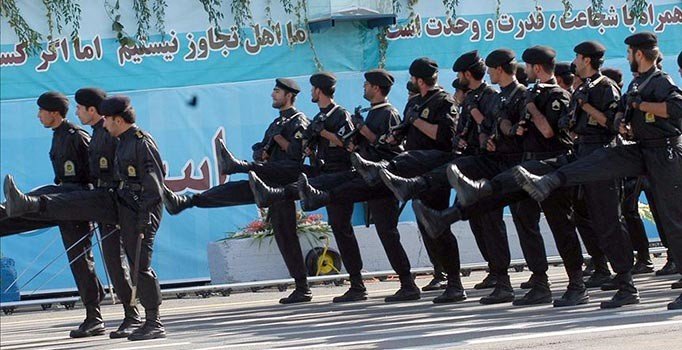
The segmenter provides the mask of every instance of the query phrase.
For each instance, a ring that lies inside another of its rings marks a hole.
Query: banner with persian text
[[[573,60],[573,46],[582,40],[599,40],[607,47],[606,66],[622,69],[627,83],[630,79],[623,39],[634,32],[645,30],[656,32],[665,58],[664,67],[678,84],[682,83],[674,59],[682,49],[682,4],[677,0],[652,0],[640,18],[632,17],[624,1],[604,1],[603,13],[595,12],[590,1],[575,0],[571,13],[565,13],[560,1],[502,1],[497,15],[496,0],[461,0],[455,19],[447,19],[441,1],[419,1],[411,13],[398,13],[398,25],[389,28],[384,37],[361,22],[339,23],[334,27],[310,35],[295,14],[286,14],[276,0],[272,2],[272,23],[263,11],[265,0],[251,1],[254,11],[253,26],[238,29],[227,14],[218,31],[212,28],[203,9],[192,2],[173,2],[166,11],[166,35],[156,34],[132,47],[119,45],[103,1],[83,1],[80,31],[75,41],[58,34],[33,56],[18,40],[5,17],[0,22],[0,176],[14,174],[21,189],[34,188],[52,181],[48,153],[52,133],[38,125],[35,97],[48,90],[59,90],[70,96],[80,87],[96,85],[112,93],[129,93],[139,116],[139,125],[153,135],[158,142],[168,174],[165,183],[176,192],[200,192],[223,182],[246,179],[241,174],[230,178],[218,175],[212,144],[215,138],[223,138],[236,155],[249,159],[251,144],[260,141],[264,129],[277,114],[270,106],[270,95],[276,76],[294,77],[304,89],[297,99],[298,107],[311,117],[317,108],[310,102],[308,76],[318,70],[318,63],[339,77],[336,100],[349,109],[366,103],[362,98],[363,71],[385,64],[396,76],[396,86],[389,99],[402,111],[406,98],[407,67],[414,58],[427,55],[437,60],[441,67],[440,83],[448,89],[455,73],[449,68],[460,53],[476,49],[483,55],[498,47],[513,48],[519,57],[524,48],[538,44],[554,46],[561,61]],[[206,210],[194,209],[173,217],[165,215],[156,240],[154,265],[163,282],[209,279],[205,245],[247,224],[257,216],[255,205]],[[58,241],[51,245],[59,230],[53,228],[0,239],[2,254],[16,260],[18,271],[27,271],[19,282],[23,293],[73,287],[65,256],[25,287],[24,282],[64,249]],[[28,23],[42,34],[48,31],[43,9],[32,1],[16,1]],[[122,23],[127,29],[136,27],[131,1],[121,2]],[[360,205],[353,220],[357,225],[365,222]],[[651,238],[656,236],[655,226],[645,220]],[[409,205],[402,220],[414,220]],[[68,118],[76,122],[74,101]],[[45,253],[35,259],[49,245]]]

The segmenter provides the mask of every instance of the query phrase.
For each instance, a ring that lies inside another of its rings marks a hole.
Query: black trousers
[[[660,218],[654,204],[653,196],[651,191],[651,187],[647,178],[643,176],[638,177],[626,178],[623,182],[623,198],[621,206],[623,215],[628,228],[633,247],[639,259],[643,259],[649,257],[649,241],[645,229],[643,221],[639,213],[639,198],[641,193],[644,192],[661,240],[662,246],[668,247],[667,240],[663,231]]]
[[[576,231],[575,224],[572,219],[572,206],[573,188],[568,188],[555,192],[540,204],[554,238],[557,249],[564,263],[564,267],[570,276],[576,276],[578,271],[582,269],[583,259],[580,243]],[[518,186],[510,170],[507,170],[497,175],[491,180],[495,193],[467,207],[460,207],[465,220],[480,213],[485,212],[530,199],[527,193]],[[567,164],[568,160],[566,156],[544,160],[530,160],[520,164],[533,174],[541,175],[556,170],[562,165]],[[547,266],[546,257],[543,264],[538,259],[533,263],[541,266]],[[538,271],[546,271],[546,267],[542,268],[538,267]],[[539,242],[536,237],[535,242]],[[529,256],[534,255],[529,252]]]
[[[105,291],[96,274],[92,249],[92,238],[95,228],[87,221],[69,219],[68,221],[43,221],[39,218],[31,215],[25,217],[13,218],[8,218],[3,209],[0,213],[0,237],[55,226],[59,227],[65,249],[72,248],[67,251],[67,256],[72,274],[80,297],[84,305],[89,306],[99,305],[100,301],[105,298]],[[62,185],[46,185],[28,193],[34,195],[64,193],[82,190],[85,186],[78,184],[66,184]]]
[[[587,252],[590,256],[597,272],[610,273],[608,268],[606,255],[599,245],[598,239],[594,227],[595,227],[590,217],[589,211],[585,199],[584,192],[581,186],[576,186],[575,188],[573,200],[573,220]]]
[[[599,246],[610,262],[613,269],[616,273],[625,273],[631,271],[633,264],[633,251],[631,241],[621,215],[620,198],[620,186],[622,179],[612,179],[603,181],[587,183],[581,186],[584,192],[585,203],[595,232]],[[601,144],[589,144],[579,143],[576,148],[577,160],[585,158],[595,151],[605,147]]]
[[[648,148],[635,144],[599,149],[582,159],[562,167],[556,172],[568,186],[629,177],[645,176],[649,179],[651,186],[653,201],[661,221],[662,230],[666,236],[670,252],[676,261],[682,261],[682,216],[682,159],[682,144],[678,143],[669,146]]]
[[[134,265],[135,254],[140,232],[137,231],[138,214],[136,210],[134,196],[139,196],[139,193],[127,190],[97,189],[89,191],[77,191],[59,194],[42,195],[40,216],[48,220],[77,220],[98,222],[102,225],[118,225],[120,232],[120,241],[122,245],[130,266]],[[151,224],[144,234],[141,244],[140,256],[137,279],[137,288],[140,301],[143,307],[148,310],[158,308],[162,301],[160,286],[156,273],[151,266],[154,238],[159,226],[162,214],[162,205],[159,201],[152,209],[151,216]],[[113,249],[110,257],[114,259]]]
[[[411,266],[406,253],[400,241],[400,235],[397,227],[399,219],[400,209],[397,201],[393,196],[392,192],[382,184],[374,186],[370,186],[356,173],[354,173],[354,178],[329,188],[317,188],[326,191],[330,194],[330,201],[334,203],[348,203],[367,202],[369,211],[374,222],[376,230],[388,259],[391,266],[400,277],[409,279]]]

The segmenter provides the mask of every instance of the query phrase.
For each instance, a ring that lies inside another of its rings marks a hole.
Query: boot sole
[[[462,297],[446,299],[434,299],[433,302],[435,304],[440,304],[451,303],[460,302],[465,300],[468,298],[465,296]]]
[[[312,297],[308,299],[303,299],[294,301],[290,301],[282,299],[279,302],[280,304],[285,305],[301,303],[310,302],[312,301]]]
[[[141,336],[133,337],[132,335],[127,338],[130,341],[149,340],[161,338],[166,338],[166,333],[164,332],[165,333],[160,333],[148,336]]]
[[[629,300],[624,302],[618,303],[613,303],[610,301],[606,301],[601,303],[600,306],[601,309],[612,309],[621,307],[627,305],[631,305],[638,304],[640,303],[640,299],[635,299],[637,300]]]
[[[501,299],[491,299],[481,298],[479,301],[480,304],[487,305],[501,304],[505,303],[509,303],[514,301],[514,297],[512,295],[512,297]]]
[[[531,301],[527,302],[522,299],[515,300],[512,304],[514,306],[528,306],[543,305],[553,303],[551,296],[550,297],[543,299]]]
[[[100,329],[102,330],[93,331],[85,332],[87,333],[76,334],[72,332],[69,334],[70,338],[74,338],[75,339],[79,338],[83,338],[95,336],[100,336],[105,334],[106,333],[106,329]]]
[[[365,298],[359,298],[344,300],[332,300],[333,303],[345,303],[361,301],[366,301],[367,299],[367,297],[363,297]]]
[[[557,299],[553,301],[553,306],[556,307],[565,307],[581,305],[586,304],[589,302],[589,296],[585,296],[585,297],[578,299],[580,300],[572,301],[566,301],[563,299]]]

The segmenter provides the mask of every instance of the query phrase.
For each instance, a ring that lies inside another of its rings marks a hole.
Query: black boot
[[[586,288],[600,288],[603,284],[608,283],[610,282],[612,278],[610,274],[605,274],[604,272],[596,271],[585,281],[585,284]]]
[[[458,207],[454,206],[440,211],[428,207],[420,200],[414,200],[412,203],[413,210],[418,221],[423,225],[427,235],[433,239],[437,239],[448,229],[451,224],[460,220],[462,215]]]
[[[672,302],[667,305],[667,309],[670,310],[682,310],[682,295],[681,295]]]
[[[125,315],[124,319],[120,325],[117,330],[110,333],[110,338],[114,339],[119,338],[126,338],[131,335],[134,330],[142,326],[142,321],[138,309],[134,306],[124,304],[124,309]]]
[[[618,290],[611,300],[602,302],[600,306],[603,309],[617,308],[625,305],[634,304],[638,304],[640,300],[638,292],[634,284],[631,273],[619,273],[613,279],[619,287]]]
[[[539,202],[544,201],[553,191],[561,186],[560,178],[555,174],[549,174],[542,176],[538,176],[531,173],[521,166],[515,166],[512,170],[516,183],[521,187],[534,199]]]
[[[534,286],[536,282],[540,281],[540,283],[545,283],[549,286],[551,286],[551,284],[548,280],[545,272],[541,273],[537,273],[539,274],[534,273],[530,276],[528,281],[520,283],[520,288],[523,289],[530,289]]]
[[[445,277],[441,278],[435,276],[434,277],[428,284],[424,286],[421,290],[425,292],[430,291],[445,289],[447,285]]]
[[[105,331],[104,323],[102,318],[99,305],[93,306],[86,306],[86,317],[84,321],[79,325],[78,329],[73,330],[69,333],[71,338],[81,338],[93,336],[103,335]]]
[[[29,213],[34,213],[40,211],[40,206],[39,197],[24,195],[17,187],[12,176],[11,175],[7,175],[4,182],[4,192],[6,201],[5,206],[5,210],[8,217],[17,217]]]
[[[350,156],[351,163],[353,167],[363,178],[368,185],[373,186],[379,184],[381,180],[380,178],[379,171],[388,167],[389,163],[385,161],[375,162],[369,161],[362,158],[358,153],[354,152]]]
[[[654,272],[654,266],[649,255],[646,256],[640,257],[637,258],[635,263],[632,269],[632,274],[634,275],[641,274],[645,274]]]
[[[549,286],[549,282],[546,275],[537,274],[534,284],[530,290],[520,299],[515,299],[512,305],[519,306],[538,305],[552,303],[552,296],[551,291]]]
[[[427,183],[422,177],[406,178],[394,175],[386,169],[382,169],[378,172],[385,186],[390,189],[398,200],[402,202],[406,202],[411,199],[415,198],[416,196],[427,188]]]
[[[476,202],[482,198],[492,194],[493,190],[490,181],[485,179],[477,180],[472,180],[467,177],[460,171],[456,165],[452,164],[447,169],[447,177],[450,184],[456,191],[457,200],[462,206],[466,206]]]
[[[171,190],[164,186],[164,192],[162,197],[164,206],[165,206],[167,212],[171,215],[176,215],[186,209],[193,207],[192,199],[192,195],[178,195],[171,191]]]
[[[485,305],[490,304],[495,304],[512,302],[514,299],[514,292],[511,284],[509,275],[497,275],[495,288],[491,294],[480,299],[480,303]]]
[[[401,284],[400,289],[394,294],[385,298],[385,302],[393,302],[412,301],[420,299],[421,295],[419,288],[417,287],[411,274],[404,276],[400,276],[400,280]]]
[[[675,262],[671,256],[669,252],[665,255],[667,255],[667,260],[665,264],[660,270],[656,271],[656,276],[660,276],[677,274],[678,272],[678,268]]]
[[[132,335],[128,336],[128,340],[134,341],[141,340],[147,340],[161,338],[165,338],[166,336],[165,328],[164,327],[160,320],[158,309],[149,309],[145,310],[146,314],[145,321],[143,325],[132,332]]]
[[[296,279],[296,287],[294,291],[288,296],[279,300],[279,304],[290,304],[306,302],[310,302],[312,299],[312,293],[309,287],[305,278],[301,279]]]
[[[489,273],[482,281],[474,285],[474,289],[478,290],[483,289],[487,289],[494,288],[497,282],[497,277],[494,275]]]
[[[280,188],[275,188],[271,187],[266,184],[257,176],[255,172],[249,171],[248,175],[250,188],[253,193],[255,202],[259,208],[266,208],[275,203],[286,199],[284,189]]]
[[[681,279],[678,281],[673,283],[671,286],[672,289],[682,289],[682,279]]]
[[[467,297],[461,282],[461,279],[458,274],[454,274],[454,276],[449,274],[448,279],[447,286],[444,292],[438,297],[434,298],[433,303],[439,304],[442,303],[451,303],[466,300]]]
[[[250,170],[249,163],[245,161],[237,159],[226,147],[222,139],[216,139],[215,143],[217,159],[218,164],[219,172],[224,175],[229,175],[237,173],[245,173]]]
[[[305,211],[313,211],[325,206],[329,203],[330,197],[327,192],[318,190],[313,187],[309,184],[308,179],[306,175],[302,173],[298,179],[298,189],[300,200],[301,209]]]
[[[582,278],[583,271],[579,268],[577,268],[573,271],[567,271],[569,279],[567,290],[559,299],[555,299],[553,302],[554,307],[560,307],[573,306],[585,304],[589,301],[589,297],[587,293],[587,289]]]
[[[332,301],[335,303],[351,302],[358,301],[367,300],[367,292],[361,277],[359,276],[351,276],[350,279],[351,283],[351,287],[342,296],[334,297]]]

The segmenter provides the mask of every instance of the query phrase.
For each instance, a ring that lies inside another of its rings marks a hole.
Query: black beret
[[[647,49],[657,46],[657,39],[656,35],[650,32],[640,32],[642,33],[637,33],[630,36],[625,39],[624,43],[634,48]]]
[[[456,90],[460,90],[465,92],[469,90],[469,88],[468,87],[461,84],[459,79],[455,79],[452,83],[452,87],[456,89]]]
[[[574,52],[582,55],[587,57],[602,58],[605,52],[606,52],[606,48],[600,43],[596,41],[586,41],[581,43],[574,47]]]
[[[615,82],[619,87],[623,87],[623,76],[622,72],[618,69],[612,68],[602,68],[601,73],[607,77]]]
[[[332,73],[328,72],[322,72],[314,74],[310,77],[310,84],[315,87],[319,88],[323,88],[332,87],[336,85],[336,77]]]
[[[366,81],[373,85],[383,87],[388,87],[392,86],[395,81],[394,77],[390,73],[383,69],[374,69],[364,73],[364,78],[365,76]]]
[[[539,46],[534,46],[525,50],[522,56],[523,61],[529,64],[548,64],[553,63],[556,56],[555,50],[551,48],[546,46]]]
[[[407,91],[411,93],[416,94],[420,93],[419,89],[418,88],[415,84],[412,83],[412,81],[408,81],[406,87]]]
[[[555,69],[555,73],[557,76],[572,75],[575,73],[571,71],[571,63],[565,62],[560,62],[556,64]]]
[[[286,78],[277,78],[276,81],[276,87],[278,87],[282,89],[292,93],[297,94],[300,92],[300,87],[294,80]]]
[[[53,91],[49,91],[39,96],[37,101],[37,105],[42,109],[53,112],[60,112],[64,117],[68,110],[69,102],[68,98],[60,92]]]
[[[500,49],[492,51],[486,58],[485,61],[485,65],[492,68],[496,68],[501,66],[514,60],[515,59],[515,55],[514,51],[507,49]]]
[[[434,61],[427,57],[423,57],[415,60],[410,64],[409,71],[410,75],[419,78],[429,78],[435,75],[438,71],[438,64]]]
[[[100,105],[99,110],[102,115],[106,116],[110,116],[121,115],[125,111],[131,108],[131,102],[129,97],[122,95],[116,95],[105,98]]]
[[[677,63],[680,68],[682,68],[682,52],[679,53],[681,54],[679,54],[677,59]]]
[[[76,91],[75,95],[75,99],[78,104],[87,107],[95,107],[99,112],[99,106],[106,97],[106,92],[98,88],[90,87],[92,88],[83,88]]]
[[[453,71],[458,72],[462,72],[466,71],[470,69],[475,65],[482,60],[478,53],[477,49],[469,52],[465,53],[458,57],[453,66]]]
[[[528,77],[525,71],[525,67],[521,64],[517,62],[516,77],[517,81],[521,84],[525,86],[529,85],[528,84]]]

